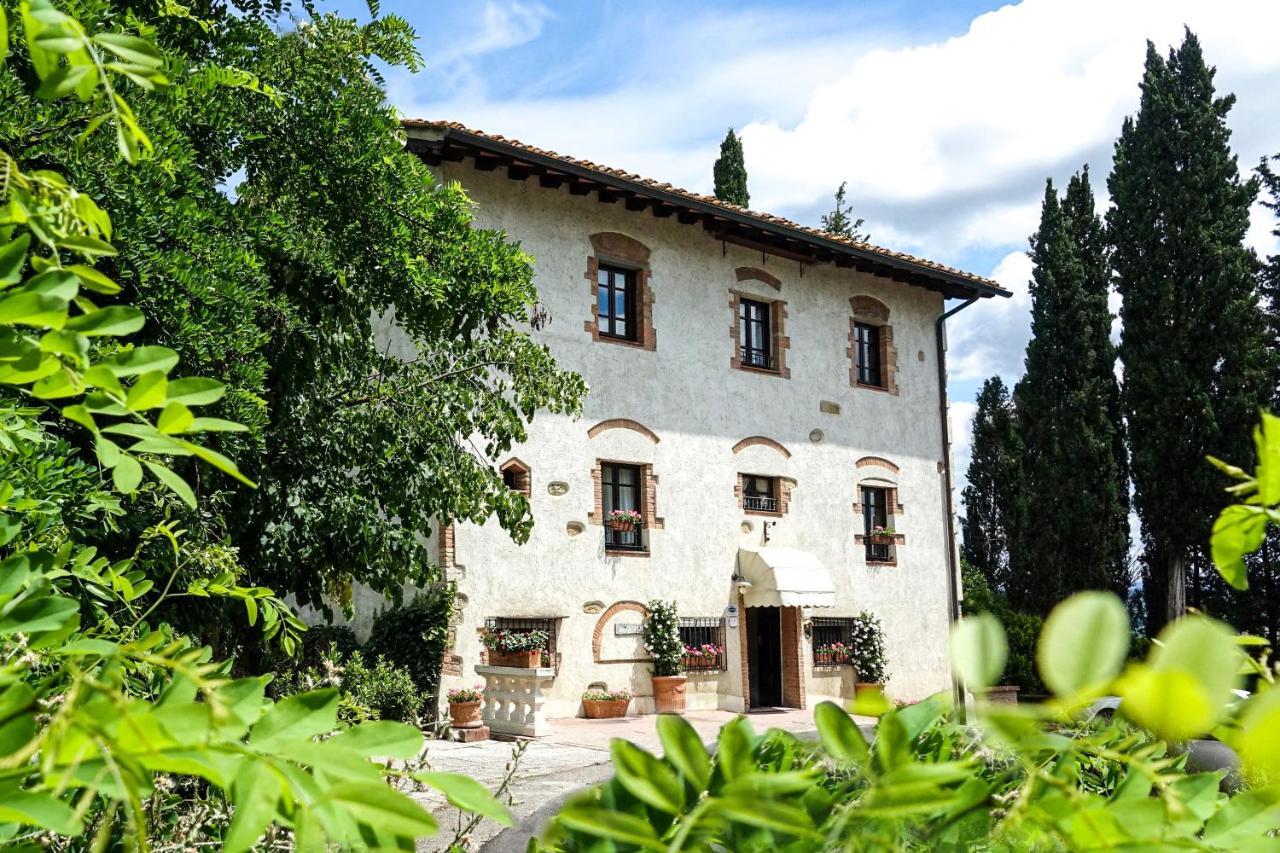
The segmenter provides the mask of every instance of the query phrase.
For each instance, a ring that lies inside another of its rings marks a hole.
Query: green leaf
[[[804,809],[789,804],[762,799],[735,796],[712,800],[711,811],[735,822],[768,830],[813,839],[821,837],[814,831],[812,820]]]
[[[189,408],[184,404],[171,398],[158,418],[156,426],[159,431],[166,434],[181,433],[189,427],[194,418]]]
[[[163,63],[163,57],[154,45],[138,37],[112,32],[103,32],[93,35],[92,40],[128,62],[149,68],[159,68]]]
[[[58,239],[57,243],[61,248],[75,251],[86,256],[113,256],[119,253],[111,244],[94,237],[80,234],[73,234]]]
[[[139,310],[130,306],[111,306],[71,318],[66,322],[65,327],[88,336],[121,336],[131,334],[140,330],[146,322],[143,313]]]
[[[755,771],[756,767],[753,755],[755,739],[754,732],[745,717],[738,717],[721,727],[717,742],[715,757],[715,765],[723,781],[727,783],[741,776]]]
[[[1055,607],[1044,624],[1038,643],[1038,665],[1045,683],[1056,695],[1083,698],[1099,694],[1120,671],[1124,663],[1130,643],[1130,627],[1126,607],[1114,594],[1094,591],[1078,593]]]
[[[160,346],[142,346],[124,352],[102,362],[103,366],[110,370],[113,375],[117,377],[136,375],[153,371],[158,371],[166,374],[178,364],[179,356],[174,350]]]
[[[89,410],[82,403],[69,406],[63,407],[61,413],[63,417],[81,425],[93,432],[97,432],[97,426]]]
[[[121,292],[121,287],[107,276],[92,267],[76,264],[65,266],[66,271],[74,273],[80,280],[82,287],[88,290],[105,295],[113,295]]]
[[[457,774],[431,771],[424,771],[414,774],[414,778],[444,793],[450,804],[463,811],[480,815],[508,827],[514,825],[511,816],[505,807],[479,782],[467,776]],[[357,728],[364,728],[367,723]]]
[[[167,380],[165,373],[158,371],[143,373],[128,389],[125,404],[130,411],[141,411],[165,405]]]
[[[0,789],[0,822],[10,822],[47,829],[65,836],[76,836],[82,831],[81,821],[69,805],[47,794],[25,791],[14,788]]]
[[[31,292],[21,292],[8,295],[0,300],[0,324],[9,325],[21,324],[41,328],[61,328],[66,318],[68,300],[54,296]]]
[[[618,781],[629,793],[648,805],[670,814],[678,814],[683,804],[683,787],[671,767],[644,750],[627,741],[615,738],[611,743],[611,753]]]
[[[125,494],[131,494],[136,491],[142,480],[142,467],[136,459],[126,454],[121,454],[113,470],[113,481],[116,490]]]
[[[196,417],[187,428],[186,432],[222,431],[233,432],[248,432],[248,427],[233,421],[212,417]]]
[[[9,45],[9,35],[7,17],[2,7],[0,7],[0,68],[3,68]]]
[[[0,246],[0,285],[13,285],[21,281],[23,268],[31,238],[30,234],[24,233],[18,237]],[[0,8],[0,16],[4,12]]]
[[[866,766],[869,753],[867,742],[851,716],[838,705],[829,701],[824,701],[814,709],[814,718],[823,746],[832,757],[862,767]]]
[[[1218,572],[1226,582],[1236,589],[1243,590],[1248,588],[1246,563],[1243,558],[1260,548],[1265,538],[1268,519],[1264,508],[1245,504],[1232,504],[1223,509],[1213,524],[1210,541],[1212,560]]]
[[[415,837],[433,834],[437,828],[436,821],[413,799],[384,785],[372,785],[362,782],[344,782],[329,788],[325,793],[321,802],[331,802],[363,824],[380,832],[398,836]]]
[[[222,383],[212,379],[197,377],[190,377],[171,380],[168,386],[168,400],[189,405],[206,405],[214,403],[221,399],[225,393],[225,387]]]
[[[70,65],[60,67],[45,78],[35,92],[36,96],[45,100],[53,100],[75,91],[87,78],[91,78],[96,86],[97,78],[97,69],[91,65]]]
[[[652,825],[647,821],[632,814],[600,807],[580,805],[568,805],[555,818],[556,822],[567,829],[594,837],[654,850],[665,850],[664,845],[660,843]]]
[[[179,476],[171,470],[159,464],[147,460],[143,460],[146,466],[156,478],[174,492],[191,508],[196,508],[196,498],[190,486]]]
[[[1270,687],[1258,693],[1247,702],[1240,716],[1241,731],[1236,746],[1252,783],[1256,785],[1280,786],[1280,688]]]
[[[234,780],[232,791],[233,816],[223,841],[223,849],[235,853],[250,850],[271,823],[276,814],[278,801],[283,793],[282,781],[265,762],[250,759],[246,761]]]
[[[689,780],[696,789],[705,790],[709,782],[711,770],[711,761],[701,739],[691,724],[681,716],[674,714],[664,714],[658,716],[657,727],[660,741],[664,751],[664,758]]]
[[[1004,630],[997,619],[988,612],[973,616],[966,616],[954,625],[951,632],[950,651],[952,665],[960,677],[972,691],[979,692],[992,685],[1004,671],[1008,648]]]
[[[423,745],[422,731],[406,724],[390,721],[373,721],[353,727],[342,732],[328,742],[336,746],[352,751],[364,757],[393,758],[406,759],[416,757]]]
[[[271,707],[264,717],[255,724],[251,731],[249,745],[258,750],[267,752],[332,731],[336,726],[336,717],[338,705],[338,694],[337,689],[330,688],[290,696]]]
[[[1165,628],[1158,638],[1160,643],[1147,665],[1132,666],[1118,683],[1125,714],[1135,722],[1170,740],[1181,741],[1208,732],[1222,717],[1237,685],[1241,656],[1231,631],[1220,623],[1200,616],[1188,616]]]

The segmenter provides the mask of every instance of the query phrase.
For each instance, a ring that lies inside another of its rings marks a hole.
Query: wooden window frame
[[[635,343],[639,340],[640,331],[636,309],[638,270],[608,263],[599,263],[597,267],[597,314],[598,334],[600,338]],[[608,292],[608,313],[602,316],[599,311],[600,295],[602,288]],[[616,316],[616,295],[620,289],[623,293],[623,304],[625,315],[622,319]],[[625,330],[620,334],[615,328],[621,323]],[[623,283],[621,289],[616,285],[619,280]],[[607,278],[607,282],[600,282],[601,277]]]
[[[860,386],[886,390],[884,362],[884,344],[883,327],[872,324],[854,321],[854,333],[856,353],[855,366],[857,373],[857,381]],[[874,367],[874,376],[871,375]]]

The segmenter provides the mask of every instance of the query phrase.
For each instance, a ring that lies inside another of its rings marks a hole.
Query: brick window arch
[[[656,348],[656,337],[652,317],[653,298],[649,260],[650,248],[634,238],[618,232],[599,232],[589,236],[593,252],[588,258],[585,276],[589,284],[591,312],[583,327],[593,340],[623,345],[651,351]],[[601,333],[600,295],[602,287],[616,288],[625,287],[631,291],[627,300],[627,335]]]
[[[898,379],[897,350],[894,340],[893,328],[890,324],[890,309],[883,303],[869,296],[861,295],[850,298],[851,313],[847,354],[850,360],[850,380],[853,387],[887,391],[895,395],[899,394]]]
[[[633,431],[643,436],[655,444],[659,443],[660,439],[652,430],[635,420],[624,418],[613,418],[601,421],[588,429],[588,438],[593,438],[604,432],[615,429],[624,429]]]

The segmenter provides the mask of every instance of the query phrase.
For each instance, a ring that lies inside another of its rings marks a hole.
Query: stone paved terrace
[[[609,744],[614,737],[626,738],[655,753],[661,754],[654,715],[604,720],[577,718],[552,718],[553,734],[529,743],[512,783],[514,803],[510,806],[517,823],[513,829],[505,831],[490,822],[483,822],[472,837],[472,844],[487,851],[523,851],[529,837],[540,831],[545,821],[571,792],[602,782],[611,775]],[[508,741],[491,740],[468,744],[430,740],[427,753],[433,769],[469,775],[492,789],[504,778],[515,744]],[[758,732],[777,727],[801,736],[816,733],[811,709],[768,709],[746,715]],[[444,849],[454,833],[458,815],[442,798],[429,793],[423,797],[441,824],[441,833],[418,848],[427,851]],[[720,727],[738,715],[725,711],[690,711],[684,715],[710,747]],[[873,719],[858,717],[859,724],[872,724]]]

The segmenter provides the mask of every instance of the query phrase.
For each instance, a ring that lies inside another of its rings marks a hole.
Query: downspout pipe
[[[939,411],[942,440],[942,460],[944,479],[944,501],[946,518],[948,581],[948,623],[954,623],[960,619],[959,576],[955,523],[951,445],[948,410],[945,322],[951,317],[978,301],[978,297],[971,297],[964,302],[939,316],[936,322],[936,339],[939,397]],[[964,686],[957,674],[952,671],[952,687],[955,706],[963,722],[965,716]]]

